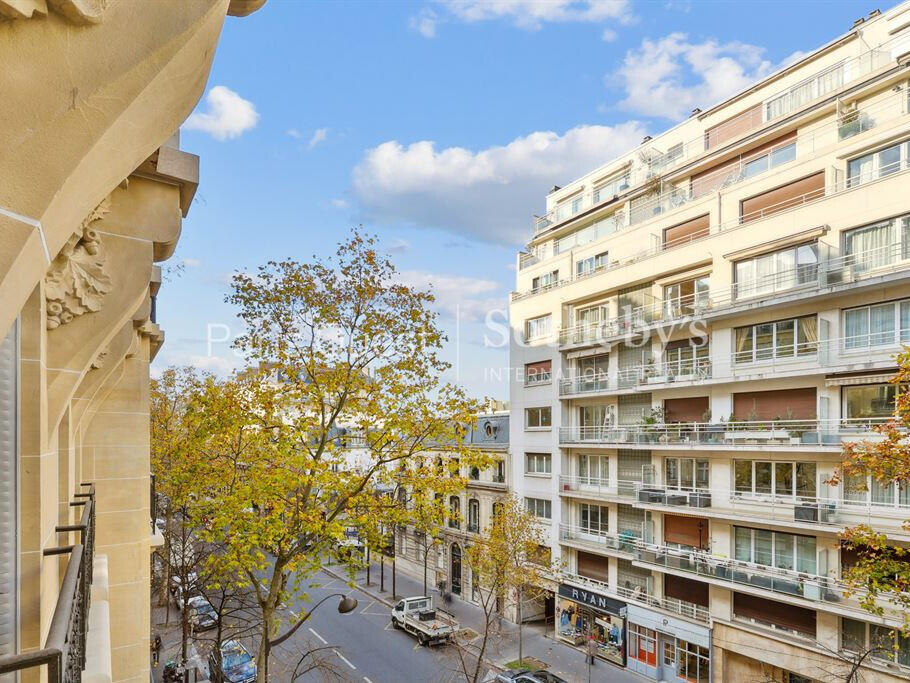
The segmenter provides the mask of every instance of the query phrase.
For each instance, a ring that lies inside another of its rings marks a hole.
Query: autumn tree
[[[196,480],[207,485],[207,540],[225,551],[214,559],[228,572],[244,576],[253,590],[262,625],[257,659],[259,682],[268,680],[269,649],[289,638],[309,615],[287,619],[284,608],[292,595],[306,596],[307,582],[323,563],[351,561],[344,542],[346,527],[353,526],[368,535],[387,524],[404,524],[410,511],[375,493],[402,484],[415,491],[455,485],[458,480],[434,474],[422,457],[442,444],[465,465],[486,466],[486,456],[463,445],[463,425],[471,425],[480,406],[467,398],[462,390],[442,380],[449,365],[438,356],[445,339],[430,308],[432,295],[400,284],[393,265],[376,251],[373,239],[354,232],[329,260],[269,262],[253,274],[236,274],[228,301],[236,306],[246,329],[235,343],[255,367],[224,382],[207,384],[195,408],[205,419],[206,453]],[[340,434],[356,435],[361,442],[352,448]]]
[[[531,514],[515,495],[507,495],[498,502],[489,524],[482,531],[480,535],[465,551],[465,558],[474,586],[478,588],[478,596],[484,619],[479,644],[473,652],[467,651],[463,643],[457,649],[463,675],[468,683],[476,683],[481,680],[485,669],[484,661],[493,640],[498,634],[498,627],[503,611],[511,606],[516,608],[519,626],[519,660],[523,659],[521,648],[521,611],[523,602],[540,596],[545,579],[557,570],[547,554],[541,553],[547,542],[538,519]]]
[[[843,534],[842,543],[845,548],[855,551],[857,563],[845,572],[844,579],[860,597],[861,606],[871,613],[880,616],[885,612],[878,599],[885,594],[897,611],[903,613],[906,630],[910,611],[910,549],[892,544],[887,535],[866,524],[848,528]],[[910,443],[907,438],[910,427],[910,393],[899,389],[896,398],[893,416],[885,423],[875,428],[881,438],[844,445],[842,463],[830,483],[843,483],[846,490],[865,490],[867,476],[884,487],[895,485],[901,488],[910,487]],[[900,388],[905,388],[910,382],[910,352],[905,351],[897,355],[898,371],[889,381]],[[903,529],[910,531],[910,520],[903,522]]]

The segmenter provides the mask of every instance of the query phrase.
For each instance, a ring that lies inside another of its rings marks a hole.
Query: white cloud
[[[245,99],[225,86],[219,85],[210,89],[205,98],[207,108],[205,112],[198,111],[191,114],[183,126],[189,130],[199,130],[208,133],[218,140],[232,139],[237,137],[257,124],[259,116],[253,103]]]
[[[467,22],[474,22],[503,19],[511,21],[515,26],[528,30],[539,30],[546,22],[601,22],[607,20],[617,20],[623,23],[631,23],[634,19],[628,0],[440,0],[441,4],[458,19]]]
[[[696,107],[706,109],[770,73],[773,68],[772,63],[763,58],[764,48],[740,42],[719,43],[711,39],[701,43],[691,43],[685,33],[672,33],[658,40],[645,39],[639,48],[628,52],[617,74],[625,90],[625,97],[620,103],[621,107],[646,115],[678,120],[686,116]]]
[[[195,268],[201,266],[201,260],[194,258],[182,258],[182,264],[186,267],[191,268]]]
[[[348,208],[348,203],[345,199],[335,198],[330,200],[330,204],[335,208],[344,209]]]
[[[409,28],[421,34],[426,38],[431,39],[436,36],[436,29],[440,19],[436,12],[428,8],[422,8],[418,15],[409,18]]]
[[[300,139],[302,136],[301,132],[297,129],[295,128],[291,128],[286,131],[287,135],[291,137],[296,139]]]
[[[507,309],[508,303],[505,295],[497,296],[493,294],[502,288],[497,281],[454,275],[437,274],[412,270],[399,272],[399,279],[404,284],[424,291],[429,290],[435,297],[433,308],[443,316],[450,318],[456,318],[464,322],[483,322],[488,312],[495,309]]]
[[[612,42],[616,40],[618,36],[617,32],[615,30],[607,28],[602,33],[601,37],[604,42]]]
[[[561,135],[554,132],[537,132],[518,138],[503,146],[495,146],[475,152],[461,147],[438,149],[432,141],[421,141],[405,146],[397,141],[389,141],[367,151],[353,172],[353,187],[366,220],[382,223],[401,222],[422,227],[442,228],[486,242],[514,245],[526,242],[530,236],[531,214],[543,211],[543,197],[554,184],[565,184],[638,145],[647,130],[638,122],[632,121],[613,126],[587,125],[574,128]]]
[[[327,139],[329,128],[320,128],[315,130],[310,139],[307,146],[310,150]]]
[[[389,244],[385,246],[385,250],[390,253],[402,253],[411,249],[411,244],[406,240],[402,238],[396,238],[389,243]]]

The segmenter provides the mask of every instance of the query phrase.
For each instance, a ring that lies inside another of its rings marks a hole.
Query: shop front
[[[556,634],[558,638],[579,647],[584,647],[592,635],[597,645],[597,656],[620,666],[625,666],[625,649],[624,645],[626,604],[622,601],[599,594],[589,590],[566,584],[559,584],[556,608]]]
[[[627,665],[629,669],[653,679],[673,683],[708,683],[710,679],[710,629],[691,622],[649,610],[630,604],[627,609]]]

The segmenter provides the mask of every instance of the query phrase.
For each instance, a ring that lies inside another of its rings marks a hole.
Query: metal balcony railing
[[[759,420],[755,421],[662,423],[630,425],[576,426],[560,427],[559,444],[642,445],[678,445],[701,448],[715,446],[755,445],[777,448],[840,447],[844,442],[866,439],[875,435],[874,426],[888,421],[888,418],[866,418],[862,419],[826,420]]]
[[[569,572],[564,572],[560,575],[563,580],[589,588],[603,594],[615,596],[625,601],[635,603],[685,617],[703,623],[710,623],[710,614],[707,608],[692,603],[668,597],[658,598],[640,587],[627,588],[623,586],[612,586],[605,582]]]
[[[48,683],[79,683],[85,666],[87,628],[93,570],[95,519],[94,484],[82,483],[83,490],[74,496],[79,500],[69,503],[73,507],[82,506],[82,513],[79,524],[57,526],[56,531],[61,533],[80,532],[80,543],[45,549],[43,556],[70,555],[44,647],[30,652],[0,657],[0,675],[19,672],[46,667]]]

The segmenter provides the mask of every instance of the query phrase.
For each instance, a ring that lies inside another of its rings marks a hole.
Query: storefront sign
[[[663,633],[671,635],[691,643],[706,647],[710,647],[710,630],[687,621],[649,610],[630,604],[627,608],[627,618],[629,622]]]
[[[625,603],[615,599],[604,596],[586,589],[580,588],[566,584],[560,584],[558,591],[560,596],[604,612],[616,615],[622,615],[621,611],[626,607]]]

